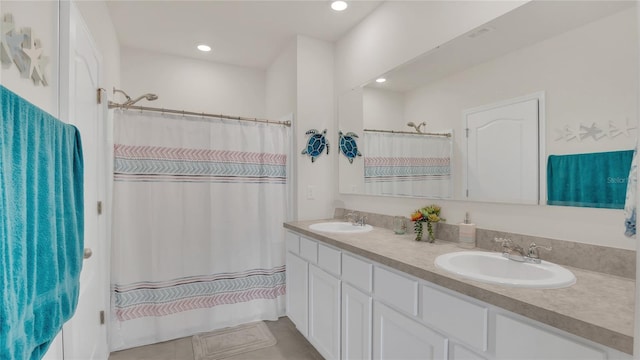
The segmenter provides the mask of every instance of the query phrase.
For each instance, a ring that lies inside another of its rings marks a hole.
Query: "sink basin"
[[[434,262],[437,267],[466,278],[483,282],[513,287],[550,289],[567,287],[573,285],[576,281],[575,275],[570,271],[558,265],[544,261],[538,264],[519,262],[504,258],[502,254],[476,251],[463,251],[439,255]]]
[[[309,228],[316,231],[332,233],[362,233],[371,231],[373,228],[371,225],[357,226],[349,222],[326,222],[322,223],[318,223],[310,225]]]

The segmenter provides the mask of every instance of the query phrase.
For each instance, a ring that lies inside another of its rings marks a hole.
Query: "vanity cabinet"
[[[343,282],[342,287],[342,359],[347,360],[352,360],[371,359],[372,321],[372,298],[370,294],[367,294],[348,284]]]
[[[496,331],[495,335],[496,341],[496,359],[512,360],[521,359],[558,359],[569,360],[573,359],[577,360],[590,359],[609,359],[605,351],[580,343],[568,338],[557,335],[550,331],[522,322],[501,314],[496,314]],[[538,344],[543,346],[533,346],[533,344]]]
[[[310,265],[309,270],[309,328],[308,339],[326,359],[340,359],[341,299],[341,281],[327,272],[314,265]]]
[[[417,359],[430,360],[434,359],[445,360],[447,352],[447,339],[436,332],[399,312],[376,301],[374,302],[373,321],[374,325],[373,338],[373,359],[387,360],[408,359]]]
[[[286,253],[286,263],[287,275],[286,279],[287,293],[286,299],[287,311],[287,315],[296,326],[297,329],[306,337],[308,333],[308,269],[308,262],[291,253]]]
[[[340,251],[326,246],[305,237],[301,237],[294,233],[287,232],[286,239],[287,297],[286,295],[287,314],[297,328],[326,359],[339,359],[341,348],[341,289],[340,270],[341,266]]]
[[[591,360],[612,359],[631,360],[631,356],[467,296],[339,249],[288,231],[286,239],[287,283],[287,313],[298,329],[326,359],[437,359],[460,360],[570,359]]]

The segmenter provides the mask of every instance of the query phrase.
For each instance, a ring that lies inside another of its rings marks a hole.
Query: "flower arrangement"
[[[433,231],[433,224],[442,221],[446,221],[446,219],[440,217],[441,208],[437,205],[433,204],[432,205],[424,207],[415,211],[415,212],[411,214],[411,219],[414,223],[414,230],[416,234],[415,241],[421,241],[423,232],[423,223],[426,222],[429,236],[429,242],[435,242],[435,237]]]

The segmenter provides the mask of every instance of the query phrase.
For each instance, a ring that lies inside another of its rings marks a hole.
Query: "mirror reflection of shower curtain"
[[[115,125],[114,196],[111,288],[111,348],[117,350],[188,336],[197,333],[258,320],[274,320],[285,313],[285,266],[282,223],[286,220],[288,188],[287,179],[287,157],[290,139],[289,128],[236,121],[195,119],[129,111],[115,111]]]
[[[445,137],[403,134],[364,132],[364,161],[365,193],[370,194],[406,196],[437,198],[452,198],[451,158],[452,148],[452,139]]]

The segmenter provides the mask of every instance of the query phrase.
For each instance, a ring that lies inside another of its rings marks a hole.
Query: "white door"
[[[104,179],[101,179],[101,168],[104,164],[103,134],[102,130],[104,105],[97,104],[97,90],[100,86],[100,78],[102,61],[89,31],[74,4],[67,1],[61,1],[61,119],[78,127],[82,138],[84,163],[85,234],[85,257],[80,279],[80,291],[78,307],[74,316],[63,328],[64,360],[82,360],[107,359],[108,355],[106,328],[101,322],[106,308],[105,300],[106,280],[104,244],[106,238],[102,221],[97,209],[98,200],[103,196]]]
[[[307,336],[308,304],[308,263],[295,255],[287,252],[286,257],[286,283],[287,291],[286,295],[287,303],[287,315],[296,326],[296,327],[305,337]]]
[[[470,200],[513,203],[538,204],[538,152],[539,103],[537,98],[488,108],[481,111],[465,112],[467,134],[466,169],[466,198]]]
[[[446,338],[424,326],[410,319],[396,311],[377,302],[374,302],[374,316],[373,359],[398,360],[406,360],[411,359],[430,360],[435,359],[444,360],[446,356],[447,342]]]
[[[309,265],[309,332],[308,336],[309,340],[325,359],[340,359],[340,341],[341,337],[340,333],[341,323],[340,319],[341,307],[341,281],[323,270],[313,265]]]
[[[347,360],[360,360],[371,359],[371,345],[372,329],[371,325],[372,313],[372,297],[344,283],[343,282],[342,289],[342,359]]]

